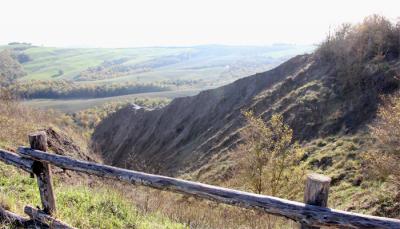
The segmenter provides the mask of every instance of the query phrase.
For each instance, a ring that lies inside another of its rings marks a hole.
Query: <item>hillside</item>
[[[7,50],[2,50],[4,51],[0,51],[0,84],[6,84],[4,85],[10,84],[16,81],[17,79],[22,77],[26,75],[25,71],[21,65],[18,61],[14,59],[11,52]]]
[[[53,166],[52,170],[57,203],[57,218],[61,219],[69,224],[79,228],[185,228],[184,224],[177,223],[161,215],[158,211],[146,212],[141,211],[139,207],[133,205],[130,198],[123,194],[121,190],[103,183],[98,178],[68,171]],[[45,130],[48,138],[49,151],[56,154],[68,156],[83,160],[101,162],[100,158],[89,150],[87,146],[87,139],[83,136],[82,129],[73,123],[68,116],[57,112],[36,110],[25,106],[14,100],[10,100],[4,88],[0,87],[0,143],[0,148],[14,152],[18,146],[28,145],[28,134],[38,130]],[[28,204],[35,206],[40,206],[41,202],[36,179],[29,174],[13,166],[0,162],[0,207],[24,216],[23,208]],[[1,218],[0,223],[0,228],[16,228]]]
[[[231,148],[238,139],[237,132],[243,125],[241,110],[252,110],[267,120],[273,112],[283,113],[286,120],[294,130],[295,135],[298,140],[308,140],[335,134],[354,133],[372,118],[377,107],[379,93],[389,92],[392,87],[397,86],[391,80],[393,76],[385,76],[386,72],[375,71],[370,73],[369,77],[373,80],[366,85],[364,91],[349,91],[347,97],[334,81],[335,69],[334,64],[318,61],[314,55],[305,55],[296,57],[270,71],[242,79],[231,84],[217,89],[205,91],[196,96],[175,99],[166,107],[162,109],[148,112],[143,110],[132,110],[128,107],[119,111],[103,121],[96,130],[92,140],[102,149],[109,163],[125,167],[126,158],[131,158],[133,167],[144,165],[152,167],[159,167],[160,171],[176,173],[180,170],[191,170],[206,163],[214,154],[223,152]],[[399,62],[387,63],[390,71],[399,70]]]
[[[333,178],[333,189],[338,190],[332,198],[333,206],[338,206],[343,209],[365,211],[377,214],[398,214],[388,209],[396,192],[380,197],[375,196],[385,193],[379,185],[368,188],[372,181],[362,175],[362,162],[360,158],[372,145],[367,127],[375,116],[380,103],[380,96],[393,93],[398,90],[399,83],[397,77],[400,73],[398,30],[393,27],[386,28],[387,23],[380,18],[370,17],[362,24],[340,31],[333,37],[326,40],[314,54],[296,56],[272,70],[244,78],[222,87],[202,92],[195,96],[174,99],[167,107],[153,111],[137,110],[127,107],[118,111],[102,121],[96,128],[92,138],[94,146],[101,152],[106,162],[112,165],[177,176],[190,176],[194,179],[220,183],[236,176],[235,158],[231,150],[241,141],[239,132],[245,123],[241,110],[250,110],[267,122],[273,114],[280,113],[293,130],[295,139],[300,141],[307,153],[303,159],[308,169],[329,175]],[[348,199],[350,193],[358,196],[352,200]]]

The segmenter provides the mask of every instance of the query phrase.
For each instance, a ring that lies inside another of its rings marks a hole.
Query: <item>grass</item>
[[[101,185],[94,187],[89,187],[83,183],[86,179],[76,177],[60,176],[54,175],[54,184],[58,210],[57,217],[66,222],[76,227],[83,228],[185,228],[183,224],[176,223],[163,216],[160,212],[156,211],[146,214],[136,208],[134,202],[121,192],[108,185]],[[0,126],[2,130],[0,133],[0,148],[11,150],[15,150],[18,145],[27,145],[27,134],[33,131],[51,126],[61,133],[65,133],[73,139],[74,144],[78,144],[82,153],[86,153],[87,146],[84,138],[79,128],[73,124],[71,120],[58,113],[36,111],[20,104],[16,101],[1,100],[0,107]],[[0,205],[6,209],[19,214],[23,216],[23,209],[25,205],[40,206],[40,197],[36,181],[28,174],[11,166],[0,163]],[[96,180],[88,180],[91,182]]]
[[[104,98],[84,99],[36,99],[23,101],[22,103],[28,106],[43,109],[52,109],[57,110],[68,113],[75,112],[102,105],[111,102],[116,102],[121,101],[132,100],[136,98],[165,98],[172,99],[177,97],[181,97],[194,95],[198,93],[200,89],[193,89],[191,90],[169,91],[162,92],[158,92],[142,93],[129,95],[109,97]]]
[[[92,177],[89,181],[83,177],[60,175],[56,172],[53,177],[57,204],[57,218],[78,228],[144,228],[187,228],[183,225],[168,219],[158,211],[144,212],[137,209],[135,204],[124,192],[106,184],[102,184]],[[18,101],[8,100],[1,100],[0,107],[0,126],[2,130],[0,134],[0,148],[14,151],[18,145],[27,145],[27,133],[51,126],[60,133],[66,133],[80,149],[82,153],[86,153],[87,146],[81,130],[66,117],[58,113],[37,111],[22,105]],[[27,173],[0,162],[0,205],[1,207],[24,216],[23,209],[25,205],[40,206],[40,197],[36,180]],[[85,183],[96,183],[96,187],[89,186]],[[8,225],[0,224],[0,228],[8,228]]]
[[[317,139],[306,145],[305,150],[309,153],[309,157],[305,160],[308,164],[309,170],[326,175],[332,178],[330,192],[328,202],[328,206],[333,208],[360,213],[391,217],[381,206],[394,206],[393,202],[396,198],[396,192],[391,184],[368,177],[365,173],[362,156],[372,148],[372,143],[368,134],[360,134],[352,136],[333,136],[321,139]]]
[[[0,50],[8,48],[17,48],[23,53],[29,56],[31,60],[22,64],[27,75],[18,80],[71,80],[78,84],[102,85],[106,84],[132,82],[145,84],[150,83],[158,83],[164,85],[181,84],[175,91],[178,96],[184,96],[193,94],[182,94],[181,90],[203,90],[216,87],[230,83],[236,79],[271,69],[285,60],[295,55],[312,51],[313,46],[275,45],[259,47],[245,46],[221,46],[217,45],[186,47],[158,47],[136,48],[62,48],[20,45],[0,46]],[[146,71],[132,72],[113,76],[110,72],[106,73],[95,73],[99,76],[96,80],[78,81],[74,78],[89,68],[102,66],[105,61],[113,61],[122,59],[126,61],[116,65],[112,68],[145,66]],[[102,98],[98,100],[77,100],[71,101],[59,100],[33,101],[33,104],[38,105],[42,108],[52,108],[61,110],[76,111],[93,107],[92,104],[101,105]],[[182,86],[182,82],[195,81],[195,83],[186,84]],[[119,99],[114,97],[111,99]]]
[[[91,188],[81,185],[66,185],[59,180],[55,182],[55,191],[57,203],[57,218],[69,224],[79,228],[172,228],[187,228],[182,224],[176,223],[168,219],[160,213],[154,213],[144,214],[136,209],[135,204],[117,191],[110,189],[106,186],[99,188]],[[36,179],[30,178],[29,174],[18,171],[10,166],[0,164],[0,204],[5,208],[16,213],[23,214],[22,210],[25,205],[40,206],[40,199]]]
[[[28,75],[23,79],[47,80],[72,79],[80,73],[90,67],[96,67],[100,65],[105,61],[115,60],[124,58],[126,61],[120,65],[127,66],[134,66],[138,64],[144,64],[151,63],[151,71],[143,73],[137,73],[130,75],[109,79],[94,81],[98,83],[103,82],[129,81],[146,82],[151,82],[167,80],[175,80],[179,79],[190,80],[203,79],[210,83],[217,81],[233,80],[228,77],[221,78],[221,74],[225,72],[229,68],[239,68],[241,77],[253,74],[260,71],[264,71],[280,63],[289,57],[311,51],[313,46],[304,46],[285,45],[281,46],[250,47],[228,46],[206,46],[184,47],[159,47],[137,48],[62,48],[31,46],[27,46],[22,52],[29,56],[32,60],[22,64]],[[6,48],[21,47],[20,46],[0,46],[0,50]],[[62,70],[64,74],[60,76],[56,76],[59,70]],[[171,58],[178,58],[178,61],[170,62]]]
[[[94,67],[100,65],[103,61],[122,58],[127,58],[131,59],[130,63],[134,64],[151,59],[154,55],[158,57],[175,54],[179,51],[180,52],[186,51],[186,48],[182,48],[178,50],[170,48],[160,49],[155,48],[121,49],[96,49],[90,48],[74,49],[43,47],[33,47],[23,51],[34,60],[23,65],[28,73],[27,79],[52,79],[52,76],[57,73],[58,70],[64,70],[64,75],[60,78],[67,79],[71,79],[82,71],[90,67]]]

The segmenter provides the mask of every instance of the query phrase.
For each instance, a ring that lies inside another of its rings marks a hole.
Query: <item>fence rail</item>
[[[36,163],[49,164],[65,169],[117,180],[139,185],[143,185],[157,189],[175,192],[193,196],[218,202],[250,209],[255,209],[266,213],[289,218],[302,224],[302,228],[312,228],[324,226],[354,228],[400,228],[400,220],[353,213],[333,209],[321,206],[326,205],[330,179],[319,175],[312,175],[308,177],[305,195],[305,201],[312,204],[306,204],[279,198],[246,192],[174,178],[129,170],[71,158],[66,156],[62,156],[49,153],[40,150],[32,149],[32,143],[30,147],[19,147],[18,150],[19,155],[0,149],[0,160],[29,172],[37,174]],[[50,203],[55,205],[55,201],[47,194],[42,195],[41,190],[41,197],[44,208]],[[40,217],[36,217],[35,220],[46,218],[46,214],[51,218],[52,212],[41,211]],[[65,225],[60,221],[53,219],[53,222]],[[34,208],[30,207],[30,212],[34,212]],[[38,188],[42,190],[43,186]]]

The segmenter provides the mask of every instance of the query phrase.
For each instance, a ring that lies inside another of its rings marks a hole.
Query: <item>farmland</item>
[[[161,97],[173,98],[179,96],[193,95],[195,91],[221,86],[240,78],[270,69],[295,55],[311,51],[313,46],[289,45],[284,44],[265,46],[232,46],[210,45],[187,47],[156,47],[134,48],[60,48],[36,46],[23,43],[0,46],[0,50],[9,49],[23,67],[26,74],[18,79],[21,95],[25,98],[29,99],[26,103],[43,108],[53,108],[68,111],[82,109],[101,104],[105,101],[116,100],[127,97],[141,97],[145,96],[154,97],[155,94]]]

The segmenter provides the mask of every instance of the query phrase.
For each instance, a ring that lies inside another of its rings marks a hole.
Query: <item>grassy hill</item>
[[[167,97],[175,97],[193,95],[192,91],[197,91],[215,87],[232,82],[236,79],[272,68],[292,56],[311,51],[313,46],[290,45],[250,46],[231,46],[211,45],[188,47],[161,47],[108,49],[102,48],[59,48],[34,46],[27,44],[11,44],[13,45],[0,46],[0,50],[9,49],[21,64],[27,74],[19,79],[21,93],[31,99],[53,99],[42,108],[56,108],[62,107],[67,103],[62,99],[76,99],[71,104],[73,110],[91,107],[92,102],[84,105],[74,106],[82,98],[96,99],[100,97],[106,97],[151,92],[172,91],[177,93],[167,93]],[[32,101],[34,105],[41,106],[42,102]],[[52,82],[62,82],[59,86]],[[94,94],[93,90],[102,91]],[[118,96],[110,99],[119,100]],[[101,99],[94,104],[102,103]],[[35,83],[38,79],[41,83]],[[62,85],[68,85],[69,89]]]
[[[187,228],[184,224],[178,223],[168,218],[158,211],[144,212],[126,195],[112,184],[101,181],[97,178],[68,172],[63,172],[53,167],[54,181],[57,204],[57,217],[75,227],[82,228],[139,228],[143,229],[164,228]],[[32,109],[12,100],[2,97],[4,91],[0,90],[0,128],[4,131],[0,132],[0,148],[12,151],[21,145],[28,145],[27,134],[40,129],[45,129],[49,138],[50,152],[67,155],[84,160],[101,161],[96,155],[89,152],[85,138],[82,134],[82,130],[77,126],[66,116],[61,113],[44,112]],[[0,207],[24,216],[23,210],[25,205],[40,206],[40,197],[36,180],[26,173],[12,166],[0,162]],[[0,228],[15,228],[10,225],[0,223]]]
[[[136,74],[132,73],[118,79],[101,79],[106,81],[123,80],[137,80],[149,81],[179,79],[189,79],[194,80],[199,78],[206,79],[210,77],[215,78],[227,68],[241,66],[250,70],[258,67],[250,66],[245,66],[244,62],[255,65],[259,65],[261,69],[266,67],[270,67],[293,55],[310,51],[313,47],[309,46],[283,45],[275,45],[263,47],[220,46],[218,45],[187,47],[165,47],[131,48],[110,49],[98,48],[56,48],[25,45],[13,45],[1,46],[0,49],[11,49],[28,56],[29,60],[23,63],[23,65],[28,74],[23,79],[47,80],[64,79],[73,80],[83,71],[91,67],[95,67],[99,66],[106,61],[111,61],[120,60],[116,65],[129,66],[145,66],[152,69],[150,72]],[[60,69],[64,74],[59,74]]]

